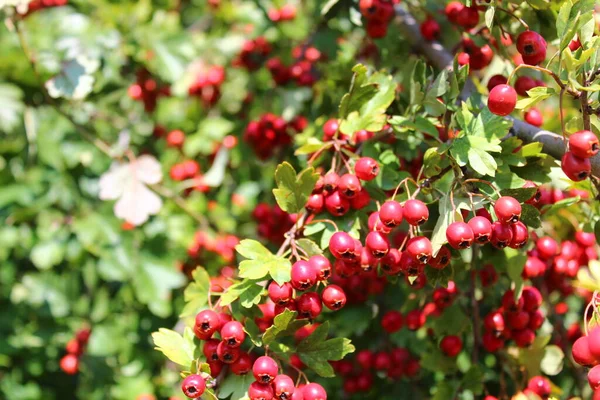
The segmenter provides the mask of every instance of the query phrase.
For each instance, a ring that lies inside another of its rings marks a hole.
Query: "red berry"
[[[185,140],[185,135],[183,131],[179,130],[174,130],[170,132],[169,132],[166,138],[167,145],[171,147],[181,147],[183,144]]]
[[[458,13],[456,19],[457,24],[467,30],[474,28],[479,22],[479,13],[476,7],[463,7]]]
[[[488,100],[488,109],[494,114],[501,116],[509,115],[515,108],[517,100],[517,93],[512,87],[506,84],[496,85],[490,92]]]
[[[186,377],[182,383],[181,388],[185,396],[193,399],[198,398],[203,394],[206,388],[206,384],[205,380],[202,376],[195,374],[191,374]]]
[[[592,367],[598,364],[599,361],[594,356],[590,351],[589,346],[589,340],[588,336],[582,336],[573,343],[572,350],[573,359],[579,364],[586,367]]]
[[[386,256],[380,259],[380,267],[386,274],[393,275],[399,273],[401,269],[400,263],[401,261],[401,255],[397,248],[391,248]]]
[[[332,139],[333,139],[336,133],[339,128],[339,124],[338,120],[334,119],[329,119],[331,120],[326,121],[324,125],[323,126],[323,137],[324,141],[328,141]]]
[[[499,85],[506,84],[507,84],[507,79],[508,78],[503,75],[493,75],[489,80],[487,84],[488,91],[490,91],[495,87]]]
[[[215,339],[210,339],[205,342],[205,343],[203,347],[203,353],[206,358],[207,362],[214,361],[218,361],[219,359],[217,352],[217,348],[220,342],[219,340]]]
[[[528,383],[527,388],[542,398],[546,398],[550,396],[551,392],[551,386],[549,380],[541,376],[535,376],[530,379]]]
[[[449,265],[451,260],[451,253],[449,249],[447,247],[443,246],[444,247],[441,247],[438,253],[434,258],[430,260],[429,265],[434,268],[438,269],[442,269]]]
[[[269,284],[268,289],[268,293],[269,297],[274,303],[278,305],[283,306],[289,303],[293,296],[293,288],[291,284],[286,282],[281,286],[274,281]]]
[[[401,204],[395,201],[391,200],[385,202],[381,207],[379,211],[379,218],[384,225],[389,228],[392,228],[399,225],[402,221],[403,217],[403,209]]]
[[[338,189],[341,194],[348,199],[353,198],[360,192],[362,188],[359,180],[357,176],[352,174],[347,173],[341,176],[338,185]]]
[[[430,17],[420,24],[420,29],[421,33],[425,39],[425,40],[430,41],[436,40],[440,33],[440,27],[437,21]]]
[[[338,174],[334,172],[329,172],[324,176],[323,181],[323,187],[326,191],[331,192],[332,192],[337,189],[340,178]]]
[[[319,193],[314,193],[309,196],[306,206],[307,211],[313,214],[317,214],[321,212],[324,206],[325,201],[324,198],[323,194]]]
[[[243,325],[239,322],[235,321],[230,321],[225,324],[221,329],[220,333],[221,335],[221,339],[230,347],[239,347],[243,342],[245,338],[245,334]]]
[[[417,226],[424,224],[428,220],[429,216],[429,212],[427,206],[422,201],[414,199],[410,199],[405,202],[403,208],[403,216],[410,225]]]
[[[391,356],[388,353],[384,352],[379,352],[374,355],[373,364],[374,369],[381,371],[388,370],[390,369],[392,362]]]
[[[346,295],[343,289],[339,286],[332,284],[327,286],[324,290],[322,294],[322,300],[324,305],[331,310],[338,310],[344,307],[346,303]]]
[[[461,352],[463,344],[461,339],[457,336],[453,335],[448,335],[443,338],[440,342],[440,348],[447,356],[451,357],[455,357]]]
[[[581,158],[576,156],[572,152],[567,151],[562,158],[562,162],[561,166],[563,171],[571,180],[576,181],[581,181],[586,179],[590,176],[591,172],[591,161],[587,158]]]
[[[512,331],[512,337],[518,347],[524,348],[529,346],[534,343],[535,338],[535,334],[532,330],[525,328],[527,329]]]
[[[557,255],[559,251],[559,247],[557,242],[552,238],[548,236],[545,236],[538,239],[536,243],[536,248],[541,259],[547,260]]]
[[[472,244],[474,240],[474,235],[473,231],[470,226],[466,223],[462,222],[455,222],[450,224],[446,230],[446,235],[449,245],[456,249],[464,249],[469,248]]]
[[[529,96],[527,92],[533,88],[538,86],[536,80],[528,76],[520,76],[515,80],[514,88],[518,95],[525,97]]]
[[[504,317],[502,313],[498,311],[493,311],[487,315],[484,319],[484,325],[486,329],[495,332],[502,332],[505,328],[505,324]]]
[[[211,310],[204,310],[196,315],[194,331],[199,338],[203,340],[207,339],[211,337],[213,333],[220,329],[221,325],[220,319],[218,314]]]
[[[225,364],[220,361],[208,361],[211,376],[218,376],[222,370]]]
[[[523,61],[528,64],[534,65],[538,64],[545,59],[546,55],[547,44],[543,37],[539,33],[529,30],[520,34],[517,39],[517,43],[516,43],[518,52],[523,56]]]
[[[66,354],[66,355],[62,357],[59,364],[61,369],[67,374],[69,375],[73,375],[77,373],[78,371],[79,364],[79,360],[76,355],[72,354]]]
[[[296,301],[296,306],[298,310],[299,316],[303,318],[314,319],[319,316],[322,310],[322,304],[321,299],[317,293],[313,292],[309,292],[301,295]]]
[[[484,348],[489,352],[496,352],[504,346],[504,342],[502,338],[496,337],[494,333],[490,332],[485,332],[482,337],[482,343]]]
[[[286,375],[281,374],[277,375],[273,382],[273,386],[274,394],[276,399],[286,400],[291,399],[295,389],[294,381],[290,377]]]
[[[540,310],[537,310],[532,313],[530,313],[530,320],[528,326],[528,328],[534,331],[538,330],[543,324],[545,320],[544,316]]]
[[[350,208],[350,201],[345,197],[340,194],[337,190],[325,198],[325,206],[328,212],[333,215],[338,217],[342,216],[348,212]]]
[[[329,242],[329,248],[333,256],[338,259],[351,260],[355,259],[355,249],[356,245],[354,240],[348,233],[339,231],[333,234]]]
[[[593,355],[596,360],[600,360],[600,327],[594,327],[590,332],[589,330],[588,339],[588,344],[590,352]]]
[[[510,225],[504,224],[498,221],[497,221],[492,224],[492,236],[490,241],[493,246],[500,249],[507,247],[512,241],[513,235],[512,230]]]
[[[355,163],[355,173],[358,178],[365,181],[369,181],[375,178],[378,174],[380,170],[379,163],[378,165],[377,161],[369,157],[362,157]]]
[[[594,233],[581,231],[577,231],[575,234],[575,239],[578,244],[585,247],[591,247],[595,245],[596,239]],[[563,244],[563,249],[564,247],[564,242]]]
[[[536,108],[531,108],[531,109],[526,112],[525,111],[524,117],[525,121],[530,124],[537,127],[541,127],[543,124],[543,117],[541,112]]]
[[[248,353],[241,353],[238,359],[233,363],[229,367],[230,371],[237,375],[244,375],[248,373],[252,368],[252,359]]]
[[[521,248],[526,244],[529,238],[529,233],[526,225],[519,221],[515,224],[510,225],[512,232],[512,239],[510,243],[509,242],[509,247],[516,249]]]
[[[390,248],[390,244],[388,239],[386,235],[376,231],[368,232],[365,242],[366,248],[368,248],[374,257],[381,258],[385,256],[388,252]]]
[[[272,400],[274,397],[274,392],[272,386],[268,384],[263,384],[259,382],[253,382],[248,389],[248,395],[251,400]]]
[[[502,196],[495,202],[494,206],[494,210],[499,221],[504,224],[514,224],[519,221],[521,214],[522,209],[521,205],[517,200],[512,197],[508,196]]]
[[[491,238],[492,232],[492,224],[487,218],[479,216],[475,216],[468,221],[469,226],[472,230],[474,235],[474,239],[477,244],[484,244],[489,242]]]
[[[589,371],[588,372],[588,382],[591,388],[596,391],[596,390],[600,389],[600,366],[595,366]]]
[[[569,138],[569,150],[573,155],[583,159],[592,157],[598,153],[600,149],[599,141],[595,134],[590,131],[584,130],[572,134]]]
[[[413,331],[417,330],[422,327],[425,323],[426,318],[422,311],[418,309],[415,309],[407,313],[405,320],[407,326],[409,330],[413,330]]]
[[[357,195],[350,200],[351,207],[356,210],[362,209],[370,204],[371,200],[370,194],[367,190],[363,188],[362,190],[357,193]]]
[[[512,329],[516,329],[518,330],[526,328],[528,325],[530,317],[526,311],[522,310],[517,310],[515,311],[510,311],[506,313],[507,320],[508,324]]]
[[[504,293],[502,300],[502,305],[506,311],[512,311],[521,310],[524,305],[524,300],[522,296],[520,297],[518,301],[515,301],[515,294],[513,290],[509,290]]]
[[[317,281],[317,272],[308,262],[303,260],[299,260],[292,265],[291,272],[291,284],[294,289],[302,291],[306,290],[313,286]]]
[[[316,383],[310,383],[302,388],[302,391],[304,396],[304,400],[327,400],[327,394],[324,388],[320,385]]]
[[[394,333],[398,331],[402,328],[403,324],[403,318],[401,312],[394,310],[392,310],[385,313],[382,318],[381,323],[383,329],[388,333]]]
[[[217,348],[217,352],[220,361],[226,364],[230,364],[236,362],[240,355],[240,351],[239,347],[229,347],[225,341],[221,341]]]
[[[433,250],[432,245],[430,241],[427,237],[420,236],[411,238],[407,243],[406,247],[406,251],[411,257],[417,261],[422,264],[427,264],[431,258]]]
[[[262,356],[257,358],[252,367],[253,374],[257,382],[265,384],[269,384],[274,380],[277,375],[279,370],[278,365],[275,360],[270,357],[266,356]]]
[[[445,9],[445,13],[449,21],[456,24],[458,23],[458,16],[461,10],[465,7],[461,2],[457,1],[451,1],[446,5]]]

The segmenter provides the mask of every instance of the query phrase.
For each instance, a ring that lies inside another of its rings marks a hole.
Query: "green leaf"
[[[485,20],[486,26],[490,29],[492,28],[495,14],[495,7],[490,7],[486,10],[485,15]]]
[[[394,99],[396,85],[391,76],[389,75],[377,72],[367,77],[367,68],[359,63],[352,69],[354,73],[349,92],[342,97],[339,110],[339,115],[342,121],[340,125],[340,131],[350,135],[357,131],[365,129],[366,130],[375,132],[381,130],[385,124],[387,119],[385,112]]]
[[[501,190],[500,193],[503,196],[509,196],[514,198],[522,203],[530,199],[534,196],[538,189],[534,187],[530,188],[506,189]]]
[[[448,286],[448,282],[452,279],[453,275],[453,269],[451,265],[450,265],[445,268],[440,269],[429,267],[425,268],[425,274],[427,278],[427,282],[433,287],[443,286],[446,287]]]
[[[198,267],[192,273],[192,277],[193,281],[188,285],[184,291],[184,299],[186,304],[180,315],[181,318],[195,315],[207,305],[210,286],[210,278],[207,272],[204,268]]]
[[[594,228],[594,232],[596,239],[596,241],[599,245],[600,243],[600,220],[599,220],[595,223]]]
[[[161,328],[156,332],[152,333],[153,341],[155,345],[155,349],[161,352],[170,360],[175,363],[188,368],[194,360],[194,356],[195,346],[193,340],[194,335],[192,330],[188,327],[186,327],[183,336],[176,332],[165,328]]]
[[[469,317],[467,316],[459,305],[452,305],[444,310],[444,313],[436,319],[433,325],[433,329],[436,334],[436,336],[441,337],[445,335],[456,335],[470,328],[470,324]]]
[[[297,175],[295,169],[289,163],[285,162],[278,166],[275,172],[275,178],[278,188],[273,190],[276,200],[281,209],[289,213],[298,213],[303,209],[320,175],[314,171],[312,167],[306,169]]]
[[[480,395],[483,393],[484,385],[483,386],[484,378],[484,374],[478,365],[473,365],[465,374],[462,380],[462,388],[472,392],[476,395]]]
[[[229,398],[233,400],[243,400],[249,398],[247,392],[249,387],[254,380],[253,374],[249,373],[242,375],[238,375],[230,373],[227,376],[219,386],[218,395],[219,399],[225,399]]]
[[[51,268],[59,264],[63,261],[65,253],[65,246],[58,242],[53,240],[49,241],[36,244],[31,251],[31,261],[36,267],[42,270]]]
[[[556,25],[557,35],[560,39],[564,34],[568,26],[569,22],[569,18],[573,4],[571,0],[566,0],[562,5],[559,11],[556,21]]]
[[[558,375],[562,371],[564,363],[564,354],[560,347],[554,345],[550,345],[545,348],[545,351],[543,357],[540,364],[541,371],[545,374],[551,376]]]
[[[0,83],[0,130],[6,132],[10,132],[21,123],[21,116],[26,107],[22,101],[23,95],[22,89],[14,85],[5,83]]]
[[[548,87],[536,87],[527,91],[528,97],[523,98],[517,101],[516,109],[521,110],[527,109],[531,107],[539,102],[551,97],[557,93],[555,89]]]
[[[239,297],[240,303],[244,308],[250,308],[260,302],[264,290],[263,286],[259,285],[257,280],[245,280],[231,286],[225,291],[221,297],[221,305],[226,306],[237,300]]]
[[[522,204],[521,221],[529,227],[538,229],[541,225],[541,215],[538,209],[528,204]]]
[[[240,242],[236,247],[238,253],[248,259],[243,261],[239,265],[239,277],[257,280],[264,278],[269,275],[280,285],[290,280],[291,264],[287,258],[281,257],[274,255],[260,243],[254,240],[246,239]]]
[[[100,64],[98,60],[90,58],[85,55],[81,54],[77,58],[69,60],[63,63],[62,69],[60,73],[46,82],[45,86],[50,96],[54,98],[64,98],[78,100],[84,99],[93,89],[93,85],[95,80],[92,75],[98,68]]]
[[[294,154],[297,155],[304,155],[313,153],[319,150],[325,150],[329,148],[334,144],[331,143],[325,144],[317,138],[310,137],[307,142],[296,150]]]
[[[503,249],[507,259],[507,273],[512,282],[514,282],[516,287],[515,293],[515,297],[519,298],[521,293],[523,282],[522,273],[524,269],[525,264],[527,260],[527,255],[516,249],[508,248]]]
[[[260,347],[264,346],[261,337],[261,333],[257,325],[254,321],[253,319],[247,319],[244,324],[244,328],[249,338],[255,346]]]
[[[319,255],[323,254],[323,252],[319,246],[313,241],[309,239],[305,238],[302,238],[298,240],[297,239],[296,244],[307,253],[309,257],[315,255]]]
[[[219,116],[215,116],[202,119],[195,133],[187,136],[183,146],[183,152],[188,157],[194,157],[200,154],[208,155],[213,153],[214,149],[214,143],[222,141],[223,138],[234,130],[235,124],[231,121]]]
[[[468,153],[469,164],[472,169],[482,175],[495,176],[497,165],[495,159],[486,151],[475,148],[471,148]]]
[[[306,319],[296,320],[298,314],[296,311],[292,311],[285,309],[283,313],[277,315],[274,319],[273,325],[266,330],[262,338],[263,342],[266,346],[270,345],[273,341],[282,337],[291,336],[300,328],[308,324],[310,322]]]
[[[355,348],[347,338],[342,338],[326,339],[329,328],[329,321],[326,321],[317,328],[313,333],[298,344],[297,352],[301,359],[305,364],[319,375],[323,377],[331,377],[335,376],[334,371],[329,361],[337,361],[342,359],[347,354],[354,352]]]

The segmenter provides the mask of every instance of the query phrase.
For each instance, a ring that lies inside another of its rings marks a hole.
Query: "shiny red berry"
[[[514,224],[519,221],[521,214],[522,209],[521,205],[515,198],[508,196],[503,196],[496,200],[494,206],[494,210],[498,219],[501,223],[508,224]]]
[[[205,379],[201,376],[196,374],[191,374],[186,377],[182,383],[181,388],[185,396],[194,399],[199,398],[204,392],[206,388],[206,383]]]
[[[587,179],[591,174],[591,161],[587,158],[582,158],[578,157],[574,154],[569,151],[564,154],[561,161],[561,165],[562,169],[565,174],[570,179],[574,181],[581,181]]]
[[[334,172],[329,172],[324,176],[323,181],[323,187],[326,191],[331,192],[332,192],[337,189],[340,178],[338,174]]]
[[[458,221],[449,225],[446,231],[446,237],[448,241],[449,245],[456,249],[465,249],[469,248],[472,244],[474,240],[474,234],[472,229],[468,224],[463,222]]]
[[[325,201],[324,197],[322,193],[314,193],[309,196],[306,206],[307,211],[311,213],[316,214],[320,213],[324,207]]]
[[[572,350],[573,359],[580,365],[587,367],[592,367],[598,364],[599,360],[590,352],[589,345],[589,340],[588,336],[582,336],[573,343]]]
[[[492,224],[492,236],[490,242],[493,246],[497,248],[502,249],[508,246],[512,242],[513,234],[512,230],[510,225],[504,224],[498,221],[497,221]]]
[[[245,338],[245,334],[243,325],[237,321],[230,321],[225,324],[221,329],[220,333],[221,335],[221,339],[230,347],[239,347],[243,342]]]
[[[514,88],[518,95],[525,97],[529,96],[527,92],[533,88],[538,86],[536,80],[528,76],[520,76],[515,80]]]
[[[549,380],[541,376],[535,376],[530,379],[528,383],[527,388],[542,398],[548,398],[551,393],[551,385]]]
[[[492,232],[492,224],[487,218],[479,216],[475,216],[468,221],[468,226],[472,229],[474,236],[475,243],[480,244],[485,244],[489,242],[491,238]]]
[[[494,114],[501,116],[509,115],[515,108],[517,100],[517,93],[512,87],[506,84],[496,85],[490,92],[488,100],[488,109]]]
[[[220,329],[221,325],[221,322],[218,314],[211,310],[204,310],[196,315],[194,331],[199,338],[203,340],[210,338],[214,332]]]
[[[252,382],[248,389],[248,395],[251,400],[270,400],[274,399],[274,393],[272,385],[268,384],[264,384],[257,381],[258,382]]]
[[[417,226],[424,224],[428,220],[429,216],[429,212],[427,206],[422,201],[414,199],[410,199],[405,202],[403,208],[403,216],[410,225]]]
[[[362,188],[360,182],[360,181],[356,175],[347,173],[341,176],[338,185],[338,189],[341,195],[349,199],[354,197],[360,192]]]
[[[336,133],[339,128],[339,124],[338,120],[334,119],[329,119],[323,126],[323,137],[325,141],[329,141],[329,140],[333,139]]]
[[[304,396],[304,400],[327,400],[327,394],[324,388],[320,385],[316,383],[310,383],[302,388],[302,391]]]
[[[229,366],[229,370],[237,375],[244,375],[248,373],[252,368],[252,359],[248,353],[241,353],[237,360]]]
[[[217,353],[221,362],[228,364],[234,363],[238,359],[240,355],[240,351],[239,347],[229,347],[225,341],[221,341],[217,348]]]
[[[543,116],[539,109],[538,109],[534,107],[524,113],[524,120],[531,125],[538,127],[541,127],[543,124]]]
[[[294,263],[291,269],[291,284],[294,289],[302,291],[306,290],[313,286],[317,281],[317,272],[308,262],[303,260],[299,260]]]
[[[380,208],[379,213],[379,218],[384,225],[389,228],[392,228],[401,224],[403,217],[403,208],[401,204],[393,200],[389,200],[384,203]]]
[[[442,269],[449,265],[451,261],[451,252],[446,246],[442,246],[437,254],[434,258],[430,260],[429,265],[436,269]]]
[[[388,333],[394,333],[398,331],[402,328],[403,324],[403,317],[400,311],[392,310],[385,313],[382,318],[381,323],[383,329]]]
[[[440,342],[440,348],[447,356],[451,357],[455,357],[461,352],[463,344],[461,339],[457,336],[453,335],[448,335],[443,338]]]
[[[262,356],[257,358],[252,367],[253,374],[257,382],[265,384],[269,384],[274,380],[277,375],[279,370],[278,365],[275,360],[270,357],[266,356]]]
[[[213,361],[218,361],[219,359],[217,352],[217,348],[220,342],[219,340],[215,339],[210,339],[205,342],[205,343],[203,347],[203,353],[205,357],[208,362]]]
[[[537,32],[528,30],[520,34],[517,39],[517,43],[516,43],[518,52],[523,56],[523,61],[528,64],[535,65],[543,61],[546,57],[547,44],[543,37]]]
[[[527,243],[529,238],[529,233],[526,225],[520,221],[516,223],[511,225],[510,225],[512,232],[512,239],[510,243],[509,242],[509,247],[516,249],[524,247]]]
[[[420,30],[422,35],[427,41],[431,41],[436,40],[440,33],[440,26],[437,21],[432,18],[427,18],[420,26]]]
[[[346,295],[343,289],[339,285],[330,284],[323,290],[322,295],[322,301],[325,306],[331,310],[338,310],[344,307],[346,303]]]
[[[376,231],[368,232],[365,242],[366,247],[370,250],[373,256],[377,258],[381,258],[385,256],[388,252],[390,248],[390,244],[388,239],[386,235]]]
[[[335,258],[340,259],[351,260],[355,258],[355,254],[354,254],[356,245],[354,240],[348,233],[339,231],[333,234],[330,239],[329,244],[329,248],[332,254]]]
[[[281,374],[276,376],[272,384],[275,398],[281,400],[288,400],[292,399],[292,396],[295,390],[295,386],[294,382],[290,377],[286,375]]]
[[[296,301],[296,305],[298,312],[299,317],[303,318],[314,319],[319,316],[322,310],[322,303],[321,299],[317,293],[313,292],[309,292],[301,295]]]
[[[308,262],[317,273],[317,280],[324,281],[328,279],[331,275],[331,263],[327,258],[322,255],[316,255],[309,257]]]
[[[355,163],[355,173],[358,178],[365,181],[369,181],[374,179],[379,174],[380,168],[378,162],[372,158],[368,157],[362,157]]]
[[[503,75],[493,75],[489,80],[487,84],[488,91],[490,91],[495,87],[499,85],[505,84],[507,83],[507,79],[508,78]]]
[[[79,360],[77,356],[73,354],[67,354],[62,357],[59,363],[60,367],[62,371],[69,375],[73,375],[77,373],[79,365]]]
[[[269,297],[274,303],[278,305],[283,306],[289,303],[293,296],[293,288],[291,284],[286,282],[281,286],[274,281],[269,284],[268,289],[268,293]]]
[[[421,264],[427,264],[430,260],[432,256],[433,251],[431,241],[426,237],[422,236],[418,236],[410,239],[407,243],[406,248],[406,252],[414,259]]]
[[[590,131],[584,130],[572,134],[569,138],[569,151],[574,155],[578,157],[583,159],[592,157],[598,153],[600,149],[599,141],[596,135]]]

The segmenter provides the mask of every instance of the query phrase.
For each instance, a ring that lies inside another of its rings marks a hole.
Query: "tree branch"
[[[399,27],[403,33],[405,38],[413,45],[415,49],[425,56],[435,67],[441,69],[452,68],[453,62],[453,55],[449,52],[438,42],[425,40],[421,34],[419,24],[411,14],[405,9],[403,5],[399,5],[394,8],[399,22]],[[513,131],[516,136],[525,142],[540,142],[543,146],[543,151],[557,159],[561,159],[565,152],[565,148],[562,136],[550,131],[543,130],[513,117],[504,117],[513,123]],[[593,175],[600,176],[600,153],[591,159]],[[472,81],[468,79],[464,88],[464,93],[467,94],[473,91],[475,87]]]

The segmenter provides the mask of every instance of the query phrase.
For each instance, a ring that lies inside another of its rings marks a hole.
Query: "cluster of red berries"
[[[362,350],[355,355],[354,360],[343,360],[332,363],[335,371],[344,378],[343,388],[346,393],[351,394],[368,392],[373,386],[374,380],[378,375],[373,376],[373,371],[384,372],[387,378],[397,380],[404,377],[408,378],[412,378],[419,374],[420,368],[419,358],[414,357],[406,348],[396,347],[388,351],[380,351],[374,352],[368,349]]]
[[[307,125],[307,121],[304,117],[300,116],[295,117],[292,121],[288,122],[281,117],[271,113],[265,113],[257,120],[249,122],[244,133],[244,139],[253,149],[256,154],[260,159],[264,160],[272,156],[275,151],[279,148],[285,147],[292,142],[292,138],[291,134],[303,131]]]
[[[433,17],[429,16],[426,20],[422,22],[420,26],[420,30],[422,35],[426,40],[431,41],[435,40],[440,36],[441,29],[439,24]]]
[[[168,86],[160,85],[156,80],[152,78],[150,72],[144,69],[137,71],[137,78],[136,83],[131,85],[128,89],[128,94],[131,99],[138,101],[143,101],[145,112],[152,112],[156,109],[158,98],[162,96],[170,96],[170,89]]]
[[[463,51],[459,53],[457,58],[459,65],[469,65],[470,70],[480,70],[488,66],[493,59],[494,53],[489,44],[485,44],[479,48],[471,38],[463,38],[461,46],[462,44]],[[468,9],[470,8],[466,7],[464,8]]]
[[[582,336],[573,343],[572,351],[573,359],[580,365],[591,368],[588,372],[588,381],[591,388],[595,391],[600,391],[600,327],[596,326],[591,329],[587,335]]]
[[[60,367],[66,374],[73,375],[77,373],[79,368],[79,359],[84,352],[89,340],[91,333],[91,329],[81,329],[76,333],[75,337],[67,342],[66,347],[67,354],[60,359]]]
[[[270,54],[272,49],[265,37],[257,37],[256,39],[248,40],[242,45],[242,49],[238,55],[233,61],[232,65],[245,68],[250,71],[254,71],[260,68]]]
[[[27,12],[23,15],[26,16],[36,11],[46,8],[63,6],[68,4],[68,0],[33,0],[29,2]]]
[[[573,181],[581,181],[588,178],[591,173],[591,163],[590,158],[594,156],[599,152],[600,148],[599,140],[593,132],[584,130],[572,134],[569,138],[568,143],[569,149],[564,155],[562,159],[561,166],[564,173]]]
[[[226,234],[220,235],[214,238],[202,231],[197,231],[194,236],[193,242],[189,246],[187,250],[189,257],[196,259],[202,255],[204,251],[218,255],[226,262],[232,262],[235,258],[235,247],[239,243],[239,239],[237,236],[230,234]]]
[[[354,304],[364,304],[368,297],[380,294],[384,291],[387,279],[383,276],[378,276],[377,270],[365,271],[363,270],[360,274],[348,275],[343,269],[339,271],[335,271],[330,281],[342,288],[347,295],[347,302]],[[345,275],[340,275],[340,273]]]
[[[210,107],[214,106],[220,97],[221,93],[221,89],[220,88],[225,79],[225,69],[221,66],[212,66],[207,69],[198,73],[193,82],[188,89],[189,95],[197,97],[202,102],[205,107]]]
[[[253,218],[258,223],[257,231],[258,235],[275,244],[281,244],[285,238],[284,237],[284,233],[290,229],[296,221],[296,215],[291,215],[285,212],[276,204],[272,206],[266,203],[258,203],[252,213]]]
[[[322,58],[321,52],[316,48],[312,46],[304,48],[304,46],[298,46],[292,50],[292,56],[296,62],[289,66],[285,65],[279,57],[273,57],[266,62],[266,66],[271,74],[274,81],[277,85],[282,86],[294,81],[299,86],[311,87],[318,79],[318,75],[315,64]]]
[[[468,7],[458,1],[450,1],[446,6],[444,11],[447,18],[450,22],[454,24],[459,26],[465,30],[469,30],[477,26],[479,22],[479,10],[478,6],[474,5]]]
[[[268,16],[271,21],[276,22],[293,21],[296,17],[296,12],[297,12],[295,4],[285,4],[277,10],[277,8],[273,8],[268,11]]]
[[[361,13],[366,20],[366,31],[369,37],[374,38],[382,38],[386,36],[389,22],[392,20],[395,14],[394,7],[395,4],[399,3],[399,0],[359,0],[359,8]]]
[[[192,160],[187,160],[180,163],[176,163],[171,167],[169,172],[172,179],[176,181],[182,181],[188,179],[196,178],[200,172],[200,165],[196,161]]]
[[[336,311],[344,307],[347,300],[344,290],[336,284],[327,284],[320,294],[316,292],[305,292],[321,282],[325,284],[332,273],[331,263],[327,258],[321,255],[313,255],[307,261],[303,260],[296,261],[292,266],[291,273],[291,281],[280,285],[275,282],[271,282],[268,287],[268,294],[270,299],[275,305],[274,314],[278,315],[286,309],[298,312],[298,318],[307,318],[313,320],[320,315],[324,304],[328,309]],[[300,296],[298,292],[304,292]]]
[[[516,301],[514,291],[510,290],[503,295],[501,307],[487,314],[484,320],[484,334],[482,339],[484,348],[490,352],[495,352],[505,346],[505,341],[510,339],[514,340],[515,344],[520,347],[527,347],[531,345],[535,339],[537,330],[541,327],[545,319],[544,315],[539,309],[542,303],[542,297],[539,291],[534,287],[528,286],[523,288],[522,295]]]
[[[340,176],[335,172],[329,172],[319,179],[307,203],[306,208],[310,213],[317,214],[325,209],[333,216],[343,216],[351,209],[361,209],[365,207],[369,204],[371,199],[367,190],[362,188],[361,181],[370,181],[376,178],[379,173],[380,169],[379,165],[376,160],[369,157],[362,157],[356,161],[354,168],[354,174],[347,173]]]

